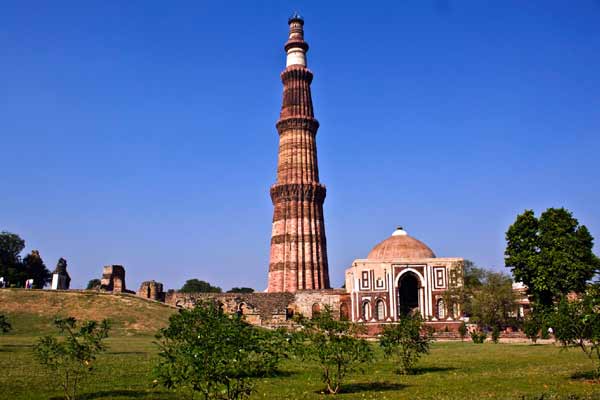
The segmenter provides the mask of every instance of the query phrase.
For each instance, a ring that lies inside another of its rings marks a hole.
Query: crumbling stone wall
[[[153,281],[146,281],[142,283],[137,293],[138,296],[141,297],[157,301],[165,301],[165,294],[163,288],[163,284],[159,282]]]
[[[256,293],[186,293],[170,292],[166,294],[165,303],[182,308],[190,308],[201,302],[209,301],[218,303],[226,313],[240,313],[250,323],[261,326],[274,327],[285,325],[291,325],[293,315],[300,313],[307,317],[313,317],[313,311],[323,310],[326,306],[330,306],[334,312],[334,315],[339,316],[340,305],[348,295],[342,290],[316,290],[310,291],[267,293],[262,292]]]
[[[103,268],[103,273],[101,281],[101,290],[110,291],[116,293],[134,293],[131,291],[127,291],[125,283],[125,268],[121,265],[108,265]]]

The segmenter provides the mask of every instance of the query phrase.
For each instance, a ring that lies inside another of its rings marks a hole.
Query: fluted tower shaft
[[[320,289],[330,288],[323,211],[326,189],[319,181],[316,143],[315,139],[319,124],[314,117],[310,86],[313,78],[312,72],[307,68],[306,59],[308,45],[304,40],[303,19],[295,13],[289,20],[289,38],[285,45],[287,56],[286,68],[281,74],[283,85],[283,102],[279,119],[276,125],[279,135],[279,148],[277,182],[271,187],[270,194],[274,206],[270,258],[268,292],[294,292],[299,290]]]

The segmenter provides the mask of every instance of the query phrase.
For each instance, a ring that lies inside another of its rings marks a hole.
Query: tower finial
[[[302,15],[296,10],[295,10],[288,19],[288,24],[290,24],[295,21],[297,21],[303,24],[304,23],[304,19]]]
[[[285,49],[287,54],[286,67],[292,65],[300,65],[305,67],[307,66],[306,59],[306,53],[308,50],[308,45],[304,40],[304,29],[303,31],[304,20],[302,16],[296,11],[288,18],[289,32],[288,40],[285,45]]]

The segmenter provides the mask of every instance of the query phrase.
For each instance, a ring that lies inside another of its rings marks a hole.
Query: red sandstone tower
[[[303,18],[297,12],[289,18],[289,38],[285,45],[287,55],[286,68],[280,75],[284,86],[283,95],[283,102],[279,119],[276,125],[280,137],[278,162],[277,181],[269,190],[274,207],[270,256],[268,292],[295,292],[300,290],[329,288],[329,278],[323,212],[323,205],[326,194],[326,187],[319,183],[316,143],[315,138],[319,123],[314,117],[310,86],[314,74],[306,67],[306,55],[309,45],[304,41]]]

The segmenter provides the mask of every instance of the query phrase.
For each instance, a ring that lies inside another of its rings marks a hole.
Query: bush
[[[87,285],[86,290],[96,290],[100,289],[101,284],[101,280],[96,278],[96,279],[90,279]]]
[[[459,325],[458,332],[461,338],[461,341],[465,341],[464,340],[467,335],[468,331],[465,321],[464,323],[464,320],[460,326]]]
[[[496,344],[498,343],[500,336],[500,329],[498,326],[494,326],[492,330],[491,337],[493,343]]]
[[[487,335],[485,332],[479,331],[472,331],[470,335],[473,342],[473,343],[480,344],[484,343],[487,337]]]
[[[193,396],[200,393],[206,399],[244,399],[250,396],[254,388],[254,378],[271,373],[276,369],[285,341],[281,332],[271,332],[248,324],[239,316],[225,314],[221,308],[211,303],[203,303],[190,310],[182,310],[171,317],[167,328],[161,329],[157,335],[159,350],[159,361],[155,368],[156,382],[167,388],[189,393]]]
[[[61,334],[65,334],[65,339],[60,341],[51,336],[46,336],[40,339],[34,349],[35,356],[41,364],[59,376],[66,400],[75,399],[78,385],[85,375],[91,371],[97,355],[107,349],[102,340],[107,338],[110,327],[108,321],[104,320],[99,324],[95,321],[87,321],[78,326],[75,318],[71,317],[64,319],[56,319],[55,324]]]
[[[433,340],[431,331],[424,326],[424,322],[420,314],[402,316],[398,323],[386,326],[383,330],[380,341],[380,344],[386,355],[396,358],[399,366],[396,372],[399,374],[407,374],[412,372],[415,365],[421,356],[429,352],[430,345]]]
[[[557,340],[566,348],[572,346],[578,347],[592,360],[596,363],[595,377],[600,380],[600,283],[589,286],[580,299],[573,300],[569,300],[565,297],[558,304],[553,312],[548,317],[550,325],[553,327],[554,334]]]
[[[318,363],[322,371],[322,378],[326,386],[327,393],[333,394],[338,393],[345,378],[348,373],[359,368],[365,363],[372,361],[373,353],[368,343],[363,339],[356,338],[355,335],[361,331],[359,326],[349,322],[336,320],[330,307],[326,306],[325,309],[309,320],[301,316],[296,316],[296,322],[302,326],[302,330],[296,333],[294,343],[295,354],[305,360],[312,360]]]
[[[12,327],[8,320],[4,315],[0,314],[0,333],[8,333],[12,328]]]
[[[523,331],[527,337],[535,344],[538,340],[541,327],[540,321],[538,317],[530,313],[525,319],[523,325]]]

